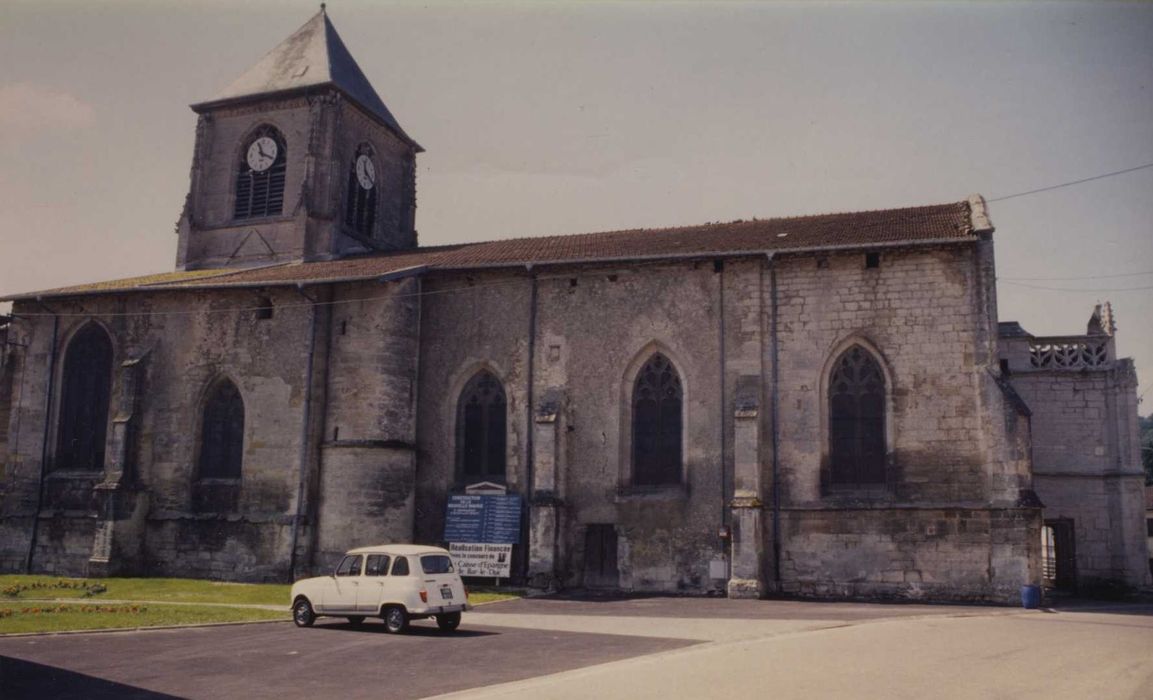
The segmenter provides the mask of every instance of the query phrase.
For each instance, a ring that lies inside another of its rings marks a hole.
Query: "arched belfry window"
[[[682,470],[683,394],[680,378],[667,357],[659,353],[652,356],[641,369],[634,383],[632,409],[633,485],[663,485],[680,483]]]
[[[880,365],[870,352],[859,345],[853,345],[840,355],[834,365],[830,376],[828,400],[830,415],[830,480],[832,484],[883,484],[885,479],[886,444],[885,427],[885,379]]]
[[[346,205],[344,221],[346,227],[365,237],[372,237],[376,221],[377,199],[377,176],[374,151],[370,145],[362,144],[357,149],[350,162],[347,186]]]
[[[497,377],[487,370],[481,370],[469,380],[462,392],[458,403],[457,424],[458,462],[460,476],[467,480],[504,479],[506,472],[506,400],[503,388]]]
[[[96,323],[89,323],[76,333],[70,342],[65,355],[54,467],[63,470],[103,470],[111,387],[113,353],[111,341],[106,332]]]
[[[245,411],[241,395],[234,383],[223,378],[213,386],[204,402],[201,431],[198,476],[203,479],[240,479],[243,454]]]
[[[284,199],[287,155],[285,139],[275,128],[265,125],[255,130],[244,145],[239,155],[236,179],[234,213],[234,219],[244,219],[278,215],[282,213]]]

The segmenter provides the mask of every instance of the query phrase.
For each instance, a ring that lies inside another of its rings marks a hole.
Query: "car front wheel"
[[[306,598],[301,597],[296,600],[293,605],[292,612],[293,621],[297,627],[308,627],[312,626],[316,618],[316,616],[310,603]]]
[[[459,612],[441,614],[436,616],[436,622],[438,627],[441,631],[450,632],[455,630],[459,627],[461,620],[461,613]]]
[[[409,617],[405,609],[400,606],[391,606],[385,609],[383,616],[384,621],[387,632],[396,634],[405,632],[409,624]]]

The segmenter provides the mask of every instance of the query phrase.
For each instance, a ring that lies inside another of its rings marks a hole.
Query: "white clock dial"
[[[270,137],[264,136],[255,140],[250,146],[247,152],[247,162],[250,168],[256,172],[262,172],[270,168],[276,160],[278,153],[278,148],[276,142]]]
[[[374,187],[376,175],[374,165],[371,159],[365,155],[360,155],[357,159],[355,166],[355,170],[358,181],[361,187],[366,190],[372,189]]]

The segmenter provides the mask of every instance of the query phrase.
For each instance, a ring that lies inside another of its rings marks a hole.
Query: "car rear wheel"
[[[396,634],[405,632],[409,625],[409,617],[407,612],[402,606],[389,606],[384,610],[383,617],[387,632]]]
[[[361,626],[365,620],[365,616],[350,616],[346,618],[351,626],[357,627]]]
[[[441,631],[448,632],[454,631],[459,627],[461,620],[461,613],[459,612],[441,614],[436,616],[436,622],[438,627]]]
[[[297,627],[308,627],[312,626],[316,618],[316,616],[310,603],[306,598],[301,597],[294,602],[292,610],[292,615],[294,623]]]

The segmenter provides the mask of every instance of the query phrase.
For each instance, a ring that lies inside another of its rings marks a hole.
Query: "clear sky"
[[[425,244],[956,202],[975,192],[992,199],[1153,162],[1153,3],[909,3],[396,3],[332,0],[327,12],[355,58],[408,133],[428,150],[419,158],[417,227]],[[170,270],[175,256],[174,227],[187,189],[195,116],[186,105],[209,98],[307,20],[318,8],[314,2],[27,2],[4,0],[0,16],[0,292],[16,292]],[[1153,167],[1137,172],[990,204],[998,257],[1000,315],[1039,335],[1081,333],[1096,301],[1112,300],[1119,326],[1119,353],[1136,358],[1143,391],[1153,385]]]

